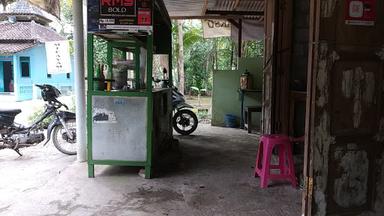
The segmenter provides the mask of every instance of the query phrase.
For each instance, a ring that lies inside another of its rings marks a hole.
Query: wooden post
[[[242,56],[242,19],[239,19],[238,35],[238,57],[241,58]]]

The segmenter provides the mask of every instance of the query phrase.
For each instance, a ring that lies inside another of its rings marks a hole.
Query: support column
[[[74,60],[75,80],[75,89],[76,105],[77,145],[77,158],[78,162],[86,162],[86,119],[85,86],[85,81],[84,77],[85,72],[84,65],[84,42],[83,19],[83,1],[81,0],[79,1],[73,1],[73,8],[74,30],[74,46],[75,56]]]
[[[238,30],[238,57],[241,58],[242,56],[242,48],[243,34],[242,34],[243,32],[242,19],[239,19]]]

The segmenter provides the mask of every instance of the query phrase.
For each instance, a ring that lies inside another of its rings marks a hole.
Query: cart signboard
[[[345,23],[349,25],[368,26],[373,26],[375,25],[376,17],[377,17],[376,10],[376,0],[347,0],[346,3],[346,14]]]
[[[88,32],[145,32],[151,34],[152,30],[152,0],[88,0]]]

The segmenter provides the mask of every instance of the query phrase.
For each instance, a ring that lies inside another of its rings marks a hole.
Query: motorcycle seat
[[[14,115],[16,115],[22,112],[20,109],[0,109],[0,113]]]

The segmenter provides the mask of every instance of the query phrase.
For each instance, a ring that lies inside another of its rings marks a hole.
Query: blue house
[[[72,91],[74,81],[71,69],[65,73],[57,74],[49,74],[47,67],[46,43],[52,41],[61,41],[65,39],[54,30],[48,26],[51,21],[40,8],[31,5],[26,1],[21,0],[11,5],[8,11],[0,14],[0,93],[4,92],[13,93],[17,101],[28,100],[39,97],[40,91],[33,84],[50,84],[55,86],[65,94]]]

